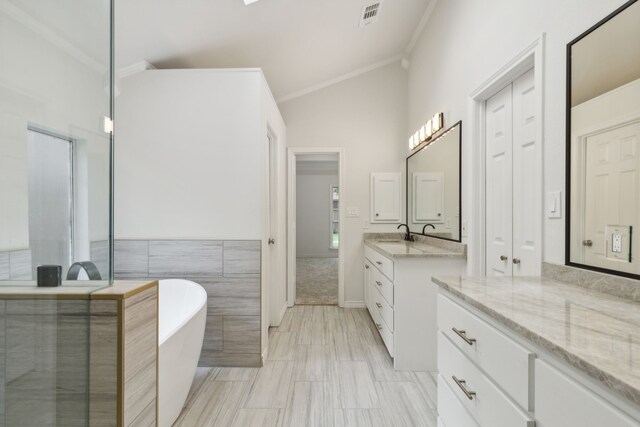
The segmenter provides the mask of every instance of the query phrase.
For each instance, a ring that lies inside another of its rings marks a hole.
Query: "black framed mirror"
[[[566,232],[566,265],[640,279],[640,1],[630,0],[567,45],[566,146],[566,187],[567,199]]]
[[[447,129],[442,131],[434,138],[418,146],[406,160],[406,221],[412,234],[422,234],[432,237],[461,242],[461,184],[462,180],[461,167],[462,122],[460,121]]]

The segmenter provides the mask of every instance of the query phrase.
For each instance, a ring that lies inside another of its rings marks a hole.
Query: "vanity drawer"
[[[442,425],[449,425],[457,427],[479,427],[477,423],[464,407],[455,395],[453,391],[449,386],[441,375],[438,375],[438,382],[437,405],[439,418],[439,422]]]
[[[533,427],[535,424],[528,414],[523,411],[468,359],[441,331],[438,335],[438,366],[439,372],[458,400],[481,426],[494,427]],[[463,387],[475,393],[475,396],[467,397],[463,391]],[[461,382],[460,386],[454,381],[454,377]],[[502,359],[504,365],[508,364]]]
[[[394,268],[393,261],[371,248],[365,245],[364,249],[365,251],[365,257],[370,260],[372,264],[378,268],[385,276],[391,280],[393,280],[394,276]]]
[[[374,268],[372,272],[370,272],[370,278],[372,285],[372,287],[377,289],[381,295],[385,298],[388,304],[393,308],[394,300],[394,284],[378,270]]]
[[[533,410],[532,403],[533,396],[530,380],[533,370],[535,354],[511,339],[491,325],[455,302],[439,293],[437,310],[438,322],[438,329],[448,337],[468,358],[472,360],[498,384],[525,410]],[[465,338],[471,341],[466,343]]]
[[[394,314],[393,309],[382,295],[381,292],[376,289],[372,294],[373,294],[375,308],[380,312],[382,318],[388,326],[391,331],[395,330],[394,329]]]
[[[582,385],[545,362],[537,360],[535,364],[535,398],[536,402],[535,415],[540,424],[546,427],[630,427],[639,425],[638,421],[634,421],[628,416]]]
[[[370,312],[375,325],[382,338],[389,353],[391,357],[394,357],[394,343],[393,332],[387,325],[383,319],[379,311],[374,307],[374,310]]]

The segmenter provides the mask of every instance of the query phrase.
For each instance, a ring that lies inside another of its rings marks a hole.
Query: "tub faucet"
[[[93,262],[89,261],[80,261],[72,264],[69,269],[67,275],[66,280],[77,280],[81,270],[84,269],[88,276],[89,280],[102,280],[101,276],[97,267]]]
[[[424,225],[422,230],[422,234],[425,234],[425,228],[429,226],[435,230],[436,229],[434,225],[429,223],[428,223]]]
[[[414,241],[414,237],[410,234],[409,228],[407,224],[401,224],[396,228],[399,229],[404,226],[405,228],[406,226],[406,233],[404,239],[406,241]]]

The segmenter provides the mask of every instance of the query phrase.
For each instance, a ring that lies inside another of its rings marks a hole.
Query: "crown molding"
[[[98,73],[103,73],[108,70],[108,66],[97,60],[76,46],[54,31],[44,23],[38,20],[14,5],[7,1],[2,1],[0,4],[0,13],[1,13],[13,19],[61,50],[68,54],[75,59]]]
[[[304,89],[285,96],[279,97],[276,101],[278,105],[292,100],[312,93],[334,85],[341,82],[345,81],[374,70],[402,60],[405,55],[396,55],[381,61],[358,69]]]
[[[410,55],[414,48],[420,36],[423,32],[426,26],[432,15],[438,1],[439,0],[431,0],[428,5],[423,15],[418,24],[410,41],[405,50],[406,54]]]
[[[117,74],[119,78],[124,78],[148,70],[154,70],[157,68],[152,64],[145,60],[142,60],[131,64],[117,69]]]

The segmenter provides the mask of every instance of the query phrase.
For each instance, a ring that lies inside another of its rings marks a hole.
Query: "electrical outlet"
[[[462,223],[462,229],[461,234],[462,232],[462,237],[468,237],[468,224],[467,220],[463,220]]]
[[[363,223],[362,228],[364,229],[368,229],[370,224],[368,219],[365,218],[363,221]]]
[[[623,252],[622,251],[622,235],[620,234],[612,234],[612,252],[619,253]]]

